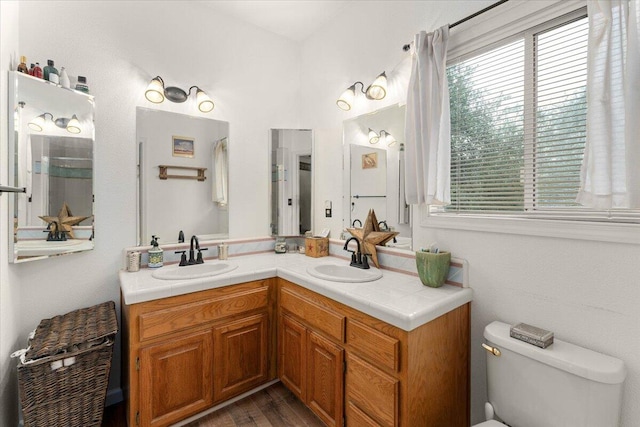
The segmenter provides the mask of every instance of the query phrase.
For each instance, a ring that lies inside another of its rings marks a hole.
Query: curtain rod
[[[463,23],[484,13],[510,0],[500,0],[481,10],[472,14],[453,23],[449,25],[449,29],[453,28]],[[411,43],[404,45],[402,49],[407,52],[410,49]]]

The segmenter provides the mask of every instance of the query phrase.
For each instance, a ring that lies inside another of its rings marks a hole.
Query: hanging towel
[[[225,137],[213,144],[213,165],[215,181],[213,187],[212,200],[220,207],[226,207],[228,202],[228,170],[227,147],[227,138]]]
[[[399,157],[398,200],[398,210],[397,212],[398,216],[397,220],[398,224],[409,224],[409,207],[406,202],[405,187],[405,157],[404,144],[402,144],[399,151]]]

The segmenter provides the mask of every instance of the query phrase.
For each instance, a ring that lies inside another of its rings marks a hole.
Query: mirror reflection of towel
[[[212,198],[213,202],[217,203],[219,207],[226,207],[228,202],[228,169],[227,146],[227,138],[225,137],[214,143],[213,148],[213,165],[215,181],[213,187]]]

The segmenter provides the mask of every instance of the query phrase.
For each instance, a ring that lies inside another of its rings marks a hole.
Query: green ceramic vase
[[[419,276],[423,285],[431,287],[441,287],[444,283],[448,275],[451,257],[450,252],[442,251],[444,252],[434,253],[420,251],[416,253],[416,263]]]

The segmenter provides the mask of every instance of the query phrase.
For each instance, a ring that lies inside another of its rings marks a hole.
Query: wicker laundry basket
[[[101,425],[112,357],[114,339],[118,329],[114,301],[109,301],[98,305],[73,311],[64,315],[42,320],[30,340],[28,349],[23,352],[18,368],[19,393],[25,427],[85,427]]]

